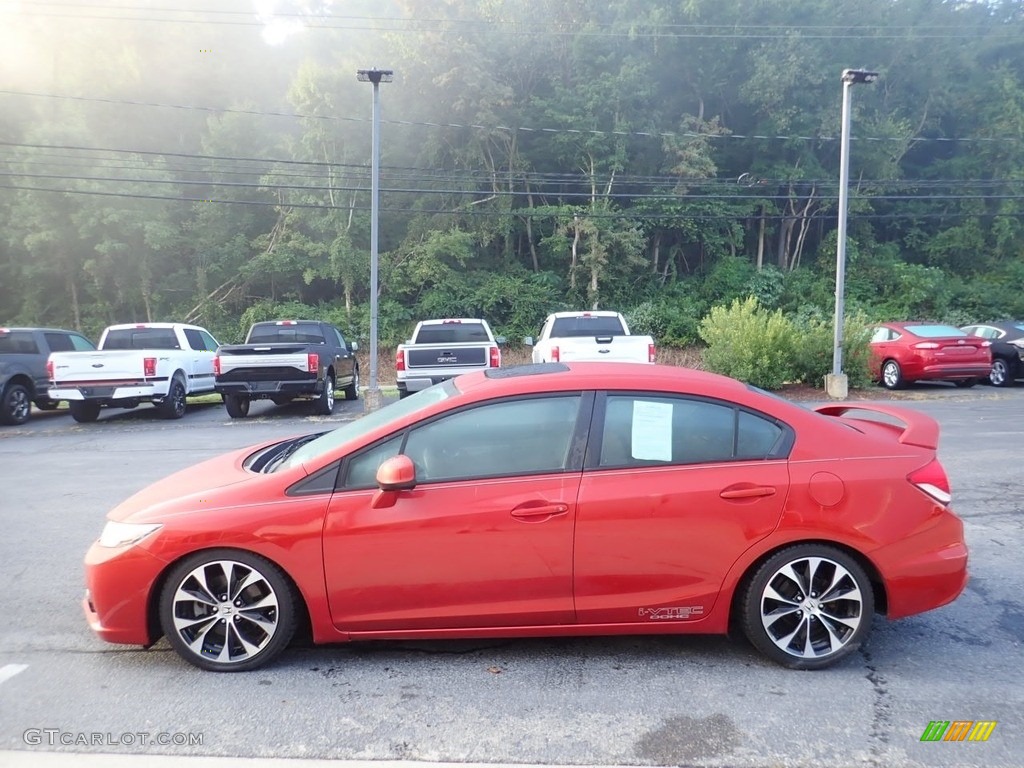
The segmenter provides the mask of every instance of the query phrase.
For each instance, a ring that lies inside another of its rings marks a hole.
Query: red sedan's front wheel
[[[182,658],[200,668],[215,671],[242,671],[254,669],[269,662],[286,648],[295,633],[297,596],[294,588],[278,567],[263,557],[237,550],[211,550],[193,555],[176,566],[166,580],[160,599],[159,609],[162,628],[170,643]]]

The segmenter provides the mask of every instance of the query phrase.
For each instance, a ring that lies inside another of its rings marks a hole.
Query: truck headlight
[[[147,536],[161,528],[162,524],[138,524],[113,521],[107,521],[98,542],[101,547],[115,548],[133,545],[140,541]]]

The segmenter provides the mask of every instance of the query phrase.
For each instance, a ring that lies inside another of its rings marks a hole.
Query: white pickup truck
[[[425,320],[417,324],[410,340],[396,349],[396,379],[400,398],[443,381],[465,373],[499,367],[501,363],[500,344],[504,342],[504,337],[495,337],[488,323],[483,319],[451,318]]]
[[[523,343],[533,346],[532,359],[533,363],[558,362],[577,362],[588,361],[654,363],[656,354],[655,344],[651,336],[632,336],[621,313],[595,310],[582,312],[559,312],[548,316],[537,339],[527,337]]]
[[[175,323],[142,323],[110,326],[102,332],[97,352],[52,352],[47,363],[50,400],[67,400],[73,419],[82,423],[96,421],[102,407],[134,408],[142,402],[153,402],[163,418],[176,419],[184,416],[187,395],[214,392],[214,357],[219,344],[209,332],[198,326]]]

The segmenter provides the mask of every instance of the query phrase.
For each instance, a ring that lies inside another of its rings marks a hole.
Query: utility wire
[[[516,127],[493,125],[429,122],[382,119],[380,123],[399,126],[481,130],[491,132],[544,134],[586,136],[606,136],[652,138],[695,138],[711,140],[801,141],[810,142],[837,142],[841,137],[825,136],[751,134],[730,133],[717,134],[685,132],[635,131],[610,131],[593,129]],[[0,94],[7,95],[121,105],[196,111],[223,114],[237,114],[266,117],[279,117],[329,121],[367,123],[371,120],[366,118],[331,115],[313,115],[290,112],[187,105],[142,101],[78,96],[0,89]],[[934,142],[945,143],[989,143],[1008,142],[1017,143],[1024,141],[1024,137],[1016,136],[994,137],[907,137],[850,136],[850,141],[912,143]]]

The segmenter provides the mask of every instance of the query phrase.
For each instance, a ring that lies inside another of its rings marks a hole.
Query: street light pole
[[[370,69],[357,71],[357,79],[362,82],[371,82],[373,89],[372,112],[371,183],[370,294],[370,348],[369,355],[370,375],[367,396],[367,410],[375,410],[381,406],[381,396],[378,384],[378,244],[379,188],[380,127],[380,113],[379,84],[393,81],[393,70]]]
[[[848,380],[842,370],[846,252],[849,175],[849,158],[851,95],[851,86],[861,83],[873,83],[878,77],[878,73],[864,70],[845,69],[842,74],[842,103],[839,194],[838,206],[837,247],[834,331],[833,366],[831,375],[826,376],[826,390],[830,396],[844,400],[848,393]]]

